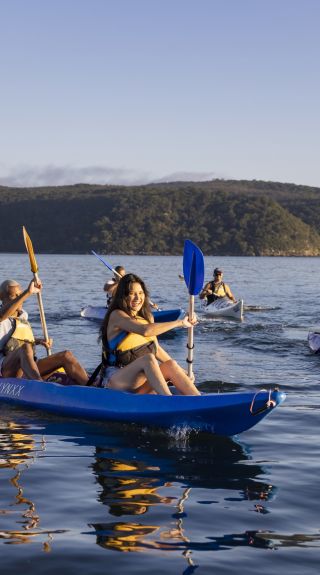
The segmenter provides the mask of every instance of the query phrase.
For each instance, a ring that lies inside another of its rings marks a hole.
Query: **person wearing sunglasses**
[[[208,305],[220,298],[228,297],[232,302],[236,303],[236,300],[231,291],[230,286],[223,281],[223,270],[219,268],[215,268],[213,274],[213,280],[207,282],[202,290],[199,295],[200,299],[206,299]]]

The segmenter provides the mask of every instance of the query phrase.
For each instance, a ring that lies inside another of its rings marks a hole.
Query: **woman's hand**
[[[35,279],[33,279],[29,284],[27,291],[29,294],[30,295],[39,293],[42,289],[42,283],[40,279],[39,279],[37,283]]]
[[[197,324],[198,322],[197,316],[194,314],[192,319],[190,321],[188,316],[185,316],[181,322],[181,326],[185,328],[189,328]]]
[[[35,340],[35,342],[36,344],[41,345],[47,349],[51,349],[53,344],[53,339],[51,338],[47,339],[49,340],[40,339],[41,338]]]

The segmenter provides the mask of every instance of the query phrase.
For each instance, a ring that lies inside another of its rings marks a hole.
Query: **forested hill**
[[[105,186],[82,184],[58,187],[18,188],[0,187],[0,252],[23,252],[24,247],[21,229],[24,224],[31,237],[37,253],[87,253],[92,249],[103,253],[132,254],[182,254],[184,240],[188,238],[196,242],[206,255],[320,255],[320,188],[260,181],[213,180],[208,182],[182,182],[155,184],[140,186]]]

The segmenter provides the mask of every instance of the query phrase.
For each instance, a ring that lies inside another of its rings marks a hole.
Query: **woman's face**
[[[11,301],[12,300],[16,299],[22,292],[22,290],[21,286],[17,284],[17,285],[8,287],[7,294],[8,294],[7,299]]]
[[[135,313],[138,313],[141,309],[144,303],[145,299],[145,294],[140,283],[134,282],[132,282],[129,287],[129,293],[126,299],[127,300],[127,304],[130,310]]]
[[[22,289],[20,285],[18,284],[16,285],[7,287],[7,292],[4,298],[3,299],[3,303],[10,303],[8,302],[15,300],[22,293]],[[20,302],[19,306],[18,306],[16,311],[19,312],[22,310],[22,302]]]

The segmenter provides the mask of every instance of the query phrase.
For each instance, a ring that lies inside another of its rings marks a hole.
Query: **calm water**
[[[320,258],[230,258],[206,258],[206,278],[210,279],[213,267],[222,266],[235,295],[244,298],[247,309],[243,323],[200,318],[195,334],[195,375],[202,389],[227,391],[278,386],[288,394],[285,404],[254,428],[236,438],[219,438],[206,434],[174,434],[134,426],[90,424],[22,410],[4,405],[0,406],[1,447],[0,460],[0,536],[2,573],[56,574],[59,569],[66,574],[90,575],[111,573],[218,574],[314,574],[319,572],[320,523],[319,514],[319,460],[320,357],[311,355],[306,344],[308,330],[320,325]],[[70,347],[90,371],[99,363],[98,325],[79,317],[80,308],[86,304],[104,304],[103,282],[112,276],[93,256],[38,256],[40,275],[44,283],[43,298],[49,333],[55,340],[55,351]],[[114,265],[120,264],[142,276],[150,288],[152,299],[165,307],[187,307],[188,298],[184,284],[177,276],[182,270],[182,257],[121,257],[109,256],[108,260]],[[0,260],[0,278],[13,277],[26,285],[30,277],[27,255],[1,255]],[[162,338],[163,346],[183,364],[186,356],[186,331],[181,330]],[[41,332],[35,301],[26,304],[36,332]]]

